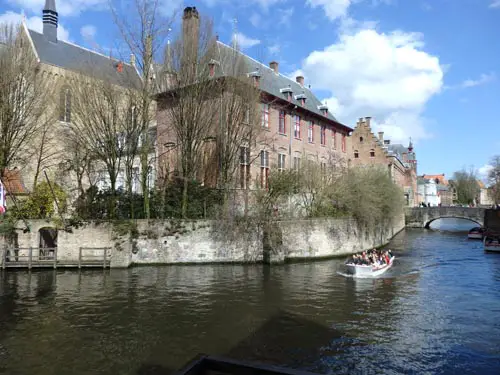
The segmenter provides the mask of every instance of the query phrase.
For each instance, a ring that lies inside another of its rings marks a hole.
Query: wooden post
[[[78,268],[81,269],[82,255],[82,247],[79,247],[79,255],[78,264]]]
[[[3,256],[2,263],[2,269],[5,269],[6,267],[6,260],[7,250],[7,246],[5,243]]]
[[[30,245],[29,250],[29,254],[28,265],[28,269],[31,269],[32,267],[32,257],[33,249]]]
[[[107,249],[105,246],[104,250],[103,265],[104,270],[106,267],[106,259],[107,253]]]
[[[56,247],[54,251],[54,261],[53,268],[56,269],[57,267],[57,258],[58,248]]]

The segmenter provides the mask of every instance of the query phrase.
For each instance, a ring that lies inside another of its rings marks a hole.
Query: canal
[[[216,354],[332,374],[500,374],[500,254],[484,254],[480,242],[466,240],[466,231],[472,223],[442,223],[433,230],[407,230],[399,234],[389,245],[397,257],[394,267],[381,278],[357,280],[340,275],[342,260],[291,264],[279,267],[229,265],[152,267],[105,271],[73,271],[5,272],[0,275],[0,374],[75,375],[91,374],[164,375],[180,367],[199,353]]]

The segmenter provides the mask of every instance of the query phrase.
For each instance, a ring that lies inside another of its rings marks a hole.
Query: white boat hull
[[[491,241],[487,238],[489,237],[485,237],[483,241],[484,247],[484,251],[491,252],[499,252],[500,254],[500,240],[496,240],[496,239]]]
[[[483,234],[479,233],[469,233],[468,236],[469,239],[477,239],[482,240],[483,238]]]
[[[388,264],[377,267],[370,265],[354,265],[346,264],[345,266],[348,274],[358,277],[375,277],[381,275],[387,271],[392,265],[394,261],[395,257],[393,256]]]

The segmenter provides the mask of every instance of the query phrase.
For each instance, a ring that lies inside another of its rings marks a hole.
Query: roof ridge
[[[119,60],[96,51],[79,45],[65,40],[58,40],[58,43],[64,43],[81,49],[92,53],[106,58],[112,61],[121,62],[126,65],[132,67],[133,65],[122,60]],[[43,36],[43,33],[41,33],[32,29],[28,29],[29,31],[34,32]]]
[[[251,60],[256,63],[259,64],[264,67],[271,72],[284,78],[292,82],[293,83],[298,84],[298,83],[288,76],[285,75],[279,72],[277,73],[271,68],[262,62],[257,60],[254,58],[246,54],[239,50],[233,48],[233,47],[226,44],[220,41],[216,41],[225,47],[237,52],[243,55]],[[314,95],[311,90],[308,89],[309,92]],[[305,85],[301,88],[307,89]]]

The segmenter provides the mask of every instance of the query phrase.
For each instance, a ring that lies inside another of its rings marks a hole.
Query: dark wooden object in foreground
[[[260,364],[253,364],[220,357],[209,356],[201,355],[192,361],[179,371],[174,373],[176,375],[221,375],[230,374],[253,375],[318,375],[310,372],[288,369],[279,367]]]

